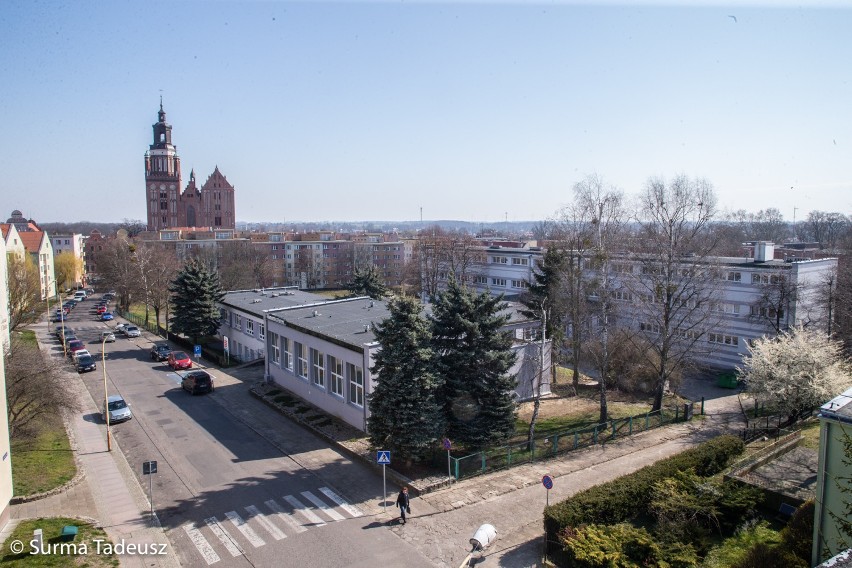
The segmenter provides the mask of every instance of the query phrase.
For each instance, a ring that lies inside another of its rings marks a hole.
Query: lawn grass
[[[66,430],[60,416],[45,416],[39,422],[37,433],[34,438],[11,440],[11,453],[13,477],[13,494],[18,495],[29,495],[46,491],[58,487],[71,480],[77,474],[76,466]]]
[[[37,346],[37,342],[35,332],[31,330],[25,329],[26,330],[17,331],[15,332],[24,344],[25,345],[34,347]]]
[[[106,554],[102,543],[99,555],[95,540],[102,540],[108,543],[112,543],[103,530],[78,520],[67,518],[45,518],[21,521],[0,549],[0,564],[5,567],[41,567],[46,568],[76,566],[84,566],[88,568],[103,568],[120,566],[119,559],[115,554]],[[43,530],[43,548],[48,547],[59,546],[62,528],[67,525],[74,525],[78,527],[78,533],[74,541],[63,543],[66,547],[56,550],[57,554],[31,554],[30,543],[35,529],[39,528]],[[15,555],[10,549],[11,543],[17,540],[24,543],[24,552]],[[87,553],[74,555],[73,552],[83,552],[83,544]],[[68,546],[73,544],[77,547]]]
[[[819,449],[820,425],[819,420],[814,420],[806,424],[801,430],[802,437],[799,445],[802,447],[812,449]]]

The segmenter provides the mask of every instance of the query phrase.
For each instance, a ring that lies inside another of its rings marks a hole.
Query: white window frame
[[[297,374],[299,377],[307,379],[309,370],[306,350],[308,348],[303,344],[296,341],[295,346],[297,365]]]
[[[332,394],[342,397],[344,396],[343,368],[343,362],[340,358],[330,355],[327,356],[330,375],[330,387]]]
[[[250,336],[254,336],[254,321],[248,318],[246,318],[245,327],[245,333]]]
[[[282,349],[284,357],[283,361],[282,368],[293,372],[293,358],[292,354],[290,350],[290,342],[289,338],[281,336],[281,341]]]
[[[265,324],[265,323],[259,323],[259,339],[264,340],[266,335]]]
[[[316,349],[311,349],[312,379],[314,384],[323,388],[325,387],[325,355],[320,351]]]
[[[280,354],[281,352],[279,343],[279,339],[277,333],[271,332],[269,336],[269,342],[271,347],[270,354],[271,362],[276,365],[280,366]]]
[[[362,368],[350,363],[347,366],[347,372],[349,376],[350,391],[349,394],[349,402],[354,405],[363,408],[364,404],[364,377]]]

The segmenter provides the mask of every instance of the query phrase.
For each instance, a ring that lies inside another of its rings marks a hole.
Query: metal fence
[[[531,447],[527,441],[519,442],[470,454],[462,457],[451,457],[451,471],[455,479],[467,478],[516,465],[556,456],[567,452],[621,438],[667,424],[691,419],[694,403],[687,404],[626,418],[608,421],[607,423],[557,433],[535,439]]]

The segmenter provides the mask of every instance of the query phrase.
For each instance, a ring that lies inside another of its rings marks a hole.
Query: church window
[[[160,133],[160,141],[161,143],[165,142],[165,133]]]

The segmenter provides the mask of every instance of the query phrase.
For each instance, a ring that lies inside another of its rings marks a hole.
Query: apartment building
[[[265,311],[267,346],[266,368],[269,380],[334,416],[363,431],[367,431],[367,420],[370,415],[368,398],[375,386],[375,377],[371,371],[376,353],[381,347],[375,339],[374,326],[390,316],[386,302],[361,297]],[[550,393],[550,372],[540,373],[540,360],[543,353],[545,369],[550,369],[550,343],[535,340],[541,321],[528,319],[520,313],[517,304],[509,307],[510,318],[504,329],[514,337],[512,349],[518,353],[516,363],[510,372],[517,376],[516,397],[522,400],[532,397],[542,375],[541,393]]]
[[[77,261],[77,268],[71,282],[67,284],[76,287],[80,287],[86,285],[86,271],[85,273],[86,260],[85,237],[81,234],[58,234],[51,236],[51,242],[55,257],[61,254],[71,254]]]

